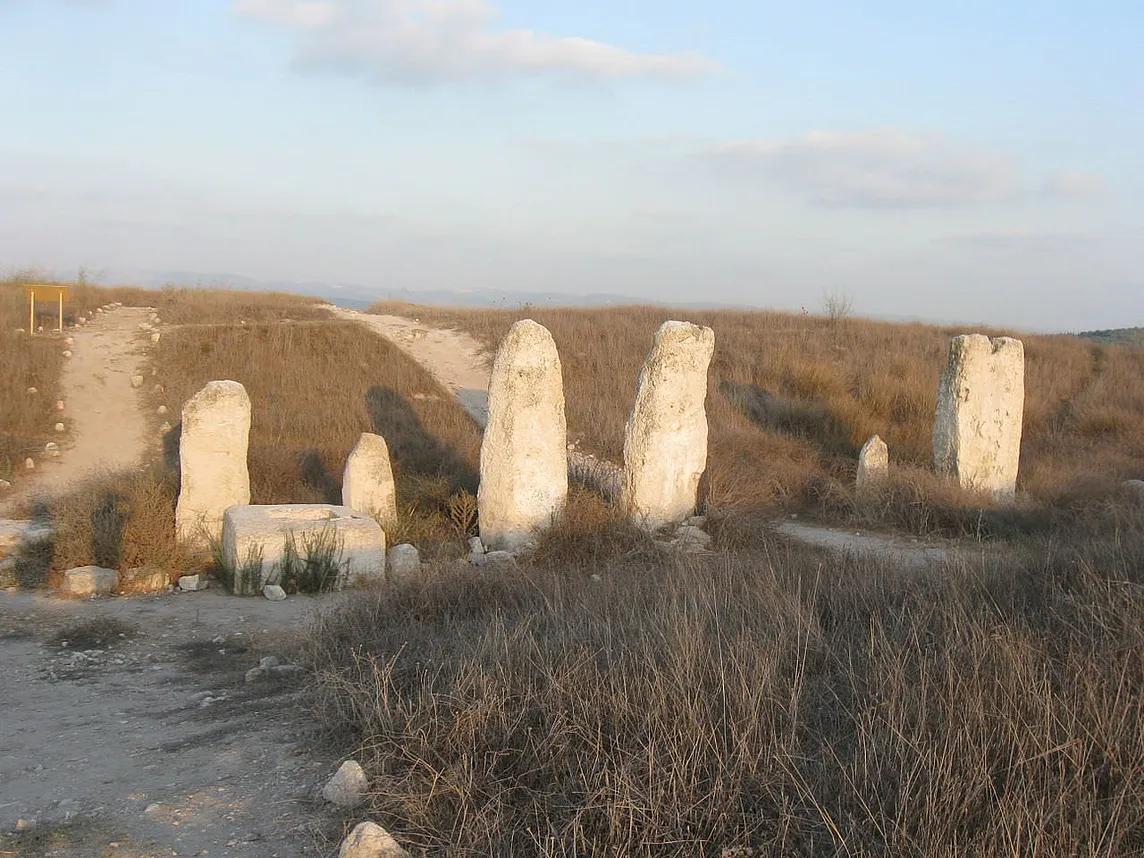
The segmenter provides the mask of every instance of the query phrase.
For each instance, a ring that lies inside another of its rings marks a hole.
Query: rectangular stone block
[[[104,596],[113,595],[118,589],[118,574],[116,570],[91,565],[67,570],[64,574],[62,593],[65,597],[78,598],[87,598],[93,596]]]
[[[283,504],[279,505],[242,505],[229,507],[224,514],[222,538],[223,560],[231,574],[231,590],[236,595],[257,595],[266,584],[285,584],[315,570],[328,574],[327,587],[335,589],[359,582],[385,579],[385,535],[380,525],[371,517],[342,506],[322,504]]]

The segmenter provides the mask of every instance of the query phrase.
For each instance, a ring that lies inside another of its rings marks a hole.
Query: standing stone
[[[548,330],[530,319],[515,322],[496,353],[489,386],[489,416],[481,445],[478,508],[480,538],[489,549],[517,550],[532,544],[537,530],[549,525],[565,504],[568,484],[566,424],[561,366],[556,346]]]
[[[707,375],[715,344],[714,332],[709,328],[678,321],[667,321],[656,332],[652,348],[641,370],[635,402],[625,429],[623,484],[621,498],[623,507],[636,522],[650,529],[681,521],[694,513],[698,485],[707,463],[708,425],[705,410]]]
[[[948,364],[940,382],[933,437],[935,471],[955,478],[964,489],[990,492],[997,500],[1014,496],[1019,461],[1024,399],[1024,355],[1022,341],[1006,337],[991,339],[982,334],[956,336],[951,342]]]
[[[888,475],[889,464],[888,457],[888,448],[884,441],[878,435],[874,435],[865,444],[859,453],[856,480],[856,489],[861,490],[874,487],[884,482]]]
[[[250,400],[243,386],[238,381],[211,381],[183,406],[180,445],[181,486],[176,511],[176,532],[179,539],[193,546],[208,547],[211,539],[221,539],[223,516],[228,506],[249,504],[250,490],[247,455],[251,413]]]
[[[363,433],[347,459],[343,475],[342,505],[375,518],[387,530],[398,522],[394,480],[388,447],[383,437],[375,434]]]

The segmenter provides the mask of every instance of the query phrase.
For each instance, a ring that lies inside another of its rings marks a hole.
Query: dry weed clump
[[[1138,523],[1116,540],[1083,538],[946,568],[898,573],[872,561],[834,560],[767,540],[761,550],[694,563],[608,562],[595,578],[544,562],[516,572],[450,574],[345,603],[317,623],[310,636],[309,657],[317,672],[312,704],[330,730],[358,745],[373,786],[372,809],[400,839],[432,852],[497,856],[762,856],[910,855],[925,858],[1007,855],[1126,856],[1144,851],[1144,735],[1139,726],[1144,715],[1144,536]]]
[[[715,507],[816,507],[823,485],[831,484],[836,515],[854,507],[851,488],[858,450],[870,435],[879,434],[889,445],[892,464],[902,470],[902,482],[935,490],[928,500],[938,518],[989,505],[971,496],[954,497],[936,482],[918,477],[932,463],[932,424],[939,378],[944,368],[950,338],[966,331],[929,325],[799,316],[771,312],[699,311],[645,307],[594,309],[446,310],[387,302],[372,311],[416,316],[426,323],[465,330],[492,349],[515,319],[529,316],[550,329],[560,350],[565,379],[569,433],[580,451],[621,460],[624,424],[632,403],[639,370],[657,326],[670,317],[714,327],[717,341],[709,388],[710,455],[705,498]],[[1090,502],[1095,481],[1104,497],[1123,479],[1144,477],[1144,353],[1094,344],[1075,337],[1019,334],[1026,347],[1026,401],[1019,489],[1043,505],[1072,508]],[[904,527],[925,526],[911,505],[886,504],[884,521]]]

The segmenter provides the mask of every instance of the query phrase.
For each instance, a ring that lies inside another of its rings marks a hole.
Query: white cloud
[[[297,63],[302,67],[337,69],[390,81],[429,82],[502,77],[514,73],[558,73],[597,78],[641,77],[683,79],[715,71],[716,63],[696,53],[636,54],[606,43],[583,38],[557,37],[524,29],[498,30],[494,25],[498,10],[489,0],[240,0],[234,7],[237,14],[294,31],[298,37]]]
[[[813,203],[827,206],[873,208],[911,208],[961,206],[994,201],[1012,196],[1019,190],[1015,167],[1008,157],[986,153],[969,146],[952,143],[939,134],[914,133],[895,129],[879,129],[852,133],[816,130],[790,140],[753,139],[723,143],[710,151],[717,159],[743,167],[753,168],[772,181],[808,196]]]
[[[1048,177],[1044,185],[1044,189],[1047,194],[1054,196],[1060,196],[1073,198],[1099,196],[1104,194],[1107,190],[1107,184],[1101,176],[1087,172],[1077,171],[1064,171]]]

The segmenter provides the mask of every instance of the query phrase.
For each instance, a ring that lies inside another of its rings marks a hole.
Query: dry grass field
[[[1115,502],[1115,482],[1144,475],[1144,357],[1066,337],[1027,337],[1028,394],[1019,509],[1010,513],[953,490],[928,473],[930,420],[951,329],[756,313],[687,313],[686,318],[715,327],[719,345],[710,381],[711,465],[706,495],[716,553],[699,559],[666,556],[592,492],[574,488],[565,516],[518,569],[492,573],[439,563],[425,579],[358,593],[318,619],[305,637],[306,722],[365,765],[373,786],[369,812],[417,854],[449,856],[644,856],[658,858],[1071,856],[1118,858],[1144,852],[1144,520],[1140,509]],[[428,557],[454,558],[471,528],[480,431],[447,393],[397,348],[301,298],[181,291],[115,293],[84,287],[93,306],[115,299],[158,307],[168,327],[154,350],[152,404],[178,408],[209,379],[232,378],[245,384],[253,404],[250,462],[254,502],[338,501],[344,459],[362,430],[385,435],[394,458],[402,523],[388,541],[413,540]],[[651,308],[456,313],[387,306],[429,322],[468,330],[492,346],[515,318],[530,315],[551,329],[562,351],[570,430],[580,449],[618,459],[638,371],[658,323],[675,314]],[[104,477],[56,503],[53,570],[86,563],[162,566],[173,575],[195,567],[173,542],[178,473],[172,431],[164,459],[147,472]],[[775,538],[766,520],[791,508],[852,521],[862,515],[927,533],[1008,533],[976,555],[926,570],[827,554]],[[0,315],[1,430],[34,431],[44,417],[28,410],[27,385],[53,390],[58,349],[36,350]],[[899,475],[875,511],[856,505],[849,489],[857,447],[874,431],[888,440]]]
[[[713,327],[717,343],[708,396],[710,447],[708,499],[715,510],[783,508],[892,524],[915,532],[974,535],[1049,526],[1057,520],[1045,510],[1077,511],[1111,497],[1122,480],[1144,477],[1144,352],[1099,345],[1074,337],[1018,334],[1026,348],[1026,400],[1019,488],[1025,501],[1017,511],[997,509],[985,499],[966,496],[930,475],[932,426],[938,385],[951,337],[968,331],[934,326],[760,312],[667,310],[648,306],[596,309],[448,310],[383,302],[371,311],[415,316],[427,324],[467,331],[493,350],[510,325],[519,318],[531,317],[551,330],[562,357],[570,438],[582,451],[621,461],[624,423],[633,400],[639,370],[658,325],[673,317]],[[896,476],[879,503],[856,505],[851,489],[858,449],[874,433],[888,443]]]

